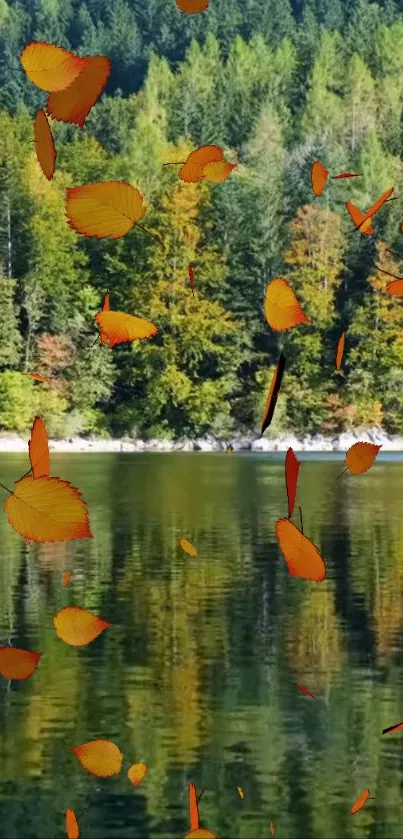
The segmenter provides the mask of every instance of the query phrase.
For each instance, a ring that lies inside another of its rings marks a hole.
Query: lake
[[[288,514],[283,454],[129,454],[51,455],[51,474],[72,482],[87,500],[93,539],[29,546],[12,530],[3,511],[0,517],[0,643],[44,653],[31,679],[9,682],[0,675],[0,834],[8,839],[62,839],[65,835],[65,811],[70,806],[78,815],[82,839],[181,839],[189,831],[188,782],[207,788],[200,802],[200,823],[223,839],[271,839],[270,821],[278,839],[394,838],[403,835],[403,730],[382,737],[382,729],[403,721],[403,461],[401,456],[380,454],[368,474],[338,478],[343,456],[296,453],[301,462],[297,499],[302,508],[304,532],[321,551],[329,575],[320,585],[290,576],[274,534],[275,520]],[[70,647],[57,637],[51,618],[60,608],[77,603],[114,624],[86,647]],[[121,774],[103,780],[87,773],[70,749],[93,739],[110,739],[125,754]],[[29,468],[28,456],[0,454],[0,480],[9,487]],[[146,762],[149,772],[136,790],[128,780],[127,769],[135,762]],[[358,814],[349,815],[353,802],[366,787],[373,797]],[[177,545],[182,535],[196,545],[199,556],[190,559]],[[302,683],[317,698],[311,699],[294,686]],[[62,588],[65,570],[73,572],[69,585]]]

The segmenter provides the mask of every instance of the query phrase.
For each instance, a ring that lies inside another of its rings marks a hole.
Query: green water
[[[223,839],[269,839],[272,820],[276,839],[327,839],[331,837],[400,837],[403,833],[403,731],[381,736],[382,729],[403,720],[402,656],[403,582],[403,462],[380,456],[367,475],[337,479],[341,461],[303,455],[297,496],[303,510],[304,532],[319,547],[328,568],[328,578],[320,585],[290,577],[274,536],[275,519],[287,515],[283,455],[218,454],[54,455],[50,472],[77,485],[88,504],[93,540],[28,547],[0,513],[0,643],[44,652],[33,678],[10,683],[0,676],[0,835],[12,839],[61,839],[66,836],[63,815],[69,806],[78,812],[82,839],[181,839],[190,828],[187,799],[189,781],[208,788],[200,802],[201,823]],[[61,641],[53,630],[52,615],[68,604],[87,607],[115,625],[88,646],[74,649]],[[122,773],[106,780],[90,776],[68,749],[97,738],[113,740],[125,754]],[[0,455],[0,480],[8,486],[29,468],[26,455]],[[130,763],[146,762],[149,772],[137,790],[125,776]],[[358,815],[348,815],[355,798],[367,787],[374,798]],[[176,545],[182,535],[198,547],[199,556],[191,560]],[[292,683],[303,683],[317,699],[305,697]],[[73,572],[68,588],[61,587],[66,568]]]

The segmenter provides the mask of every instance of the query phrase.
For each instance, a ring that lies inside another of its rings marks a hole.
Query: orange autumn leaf
[[[191,542],[184,538],[180,538],[178,541],[179,545],[183,551],[192,557],[196,557],[198,555],[198,551],[194,545]]]
[[[301,577],[310,581],[321,582],[326,578],[326,569],[325,564],[318,550],[308,538],[286,517],[277,521],[275,526],[276,536],[290,575]]]
[[[319,160],[313,163],[311,170],[311,178],[312,190],[315,196],[319,196],[322,194],[326,184],[329,172]]]
[[[400,278],[390,282],[386,286],[386,291],[389,295],[394,296],[403,296],[403,278]]]
[[[74,753],[81,764],[89,773],[100,777],[109,777],[113,775],[118,774],[121,770],[123,759],[123,755],[117,745],[108,740],[103,740],[99,739],[90,741],[71,749]]]
[[[147,772],[147,768],[146,764],[142,763],[134,764],[129,768],[127,774],[128,778],[131,783],[137,788],[145,776]]]
[[[349,178],[362,177],[362,173],[353,173],[345,172],[335,176],[331,176],[333,180],[334,179],[344,179]]]
[[[100,331],[101,344],[107,344],[111,348],[117,344],[154,337],[158,332],[158,328],[151,322],[141,318],[117,311],[112,311],[104,308],[94,316]]]
[[[188,273],[191,287],[192,291],[192,295],[194,296],[194,269],[192,264],[189,264],[188,269]]]
[[[311,323],[310,319],[304,313],[293,290],[290,285],[285,279],[276,277],[269,283],[267,288],[264,307],[266,319],[270,327],[277,332],[281,332],[289,329],[304,323]]]
[[[345,331],[343,331],[340,336],[337,344],[336,355],[336,369],[339,370],[341,366],[345,345]]]
[[[67,570],[64,575],[63,582],[63,586],[64,588],[67,587],[71,577],[71,572],[68,570]]]
[[[296,683],[293,684],[301,691],[301,692],[310,697],[314,699],[315,699],[315,697],[307,688],[300,684]]]
[[[176,0],[176,4],[179,9],[183,12],[190,14],[196,14],[201,12],[207,9],[209,4],[209,0]]]
[[[41,41],[29,43],[21,52],[20,61],[29,79],[38,87],[48,92],[61,91],[70,86],[80,73],[85,65],[86,60],[58,46]]]
[[[79,839],[80,835],[79,827],[75,812],[71,809],[69,807],[66,811],[66,830],[68,839]]]
[[[237,789],[239,796],[242,798],[240,799],[244,799],[244,793],[242,788],[243,787],[237,786]]]
[[[272,379],[267,398],[263,415],[261,433],[261,437],[271,422],[273,417],[280,389],[286,362],[285,356],[281,353],[277,366]]]
[[[47,117],[43,109],[38,109],[34,123],[34,130],[35,146],[37,158],[43,173],[48,180],[52,180],[55,169],[57,152]]]
[[[360,233],[363,235],[372,236],[374,231],[372,224],[372,219],[370,218],[364,221],[365,215],[355,205],[350,202],[346,202],[346,208],[348,211],[356,228],[360,227]]]
[[[216,184],[224,182],[229,176],[232,171],[236,166],[236,164],[232,164],[224,160],[220,161],[212,162],[203,167],[203,178],[206,180]]]
[[[390,197],[394,190],[394,187],[391,187],[374,203],[364,215],[363,220],[356,225],[356,230],[361,229],[361,225],[373,217],[376,213],[381,207]]]
[[[275,830],[273,822],[271,820],[270,825],[270,831],[272,836],[276,835],[275,834]]]
[[[285,464],[285,474],[286,486],[288,501],[289,514],[288,518],[292,517],[295,501],[298,477],[300,466],[301,464],[296,457],[292,448],[290,447],[286,453]]]
[[[189,800],[189,809],[190,827],[191,831],[198,830],[200,822],[198,805],[197,792],[196,787],[194,783],[190,783],[188,796]]]
[[[80,73],[66,89],[50,93],[47,100],[46,106],[47,114],[58,120],[75,124],[82,127],[89,112],[105,88],[112,66],[110,60],[104,56],[94,56],[83,59],[84,63]]]
[[[102,309],[102,311],[110,311],[110,299],[109,292],[106,292],[104,298]]]
[[[52,383],[51,379],[45,377],[39,374],[33,373],[25,373],[23,374],[37,381],[45,383],[50,384]]]
[[[356,800],[353,805],[350,811],[350,814],[354,814],[363,808],[367,801],[370,795],[370,789],[365,789]]]
[[[399,730],[403,728],[403,722],[394,725],[386,728],[382,731],[382,735],[393,732]]]
[[[218,839],[217,835],[211,831],[205,828],[199,828],[189,832],[185,835],[184,839]]]
[[[89,644],[105,630],[114,625],[105,621],[86,609],[76,606],[69,606],[61,609],[53,618],[53,622],[57,636],[66,643],[73,646],[83,646]]]
[[[345,461],[347,468],[351,474],[362,474],[370,469],[382,445],[378,445],[365,442],[357,442],[350,447],[347,452],[345,457]]]
[[[32,676],[36,669],[43,652],[38,653],[10,646],[0,647],[0,674],[7,679],[23,680]]]
[[[223,152],[221,148],[215,145],[207,145],[199,148],[191,152],[179,171],[179,178],[185,182],[190,183],[195,183],[204,179],[204,170],[205,166],[214,162],[219,162],[223,160]]]
[[[45,426],[41,418],[37,416],[34,421],[32,428],[30,440],[28,444],[30,462],[34,479],[45,477],[49,477],[50,467],[50,460],[47,434]]]
[[[69,225],[79,234],[100,239],[110,237],[115,240],[122,237],[144,216],[146,209],[143,205],[143,196],[136,188],[124,182],[118,181],[105,181],[66,189],[66,214]]]
[[[89,526],[87,509],[80,492],[67,481],[62,481],[58,477],[48,478],[35,478],[28,476],[16,482],[14,491],[6,500],[4,506],[9,522],[13,529],[28,541],[45,542],[67,541],[82,538],[93,538]]]

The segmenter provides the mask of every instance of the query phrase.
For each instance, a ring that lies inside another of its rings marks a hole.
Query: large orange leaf
[[[94,315],[101,334],[101,343],[106,344],[111,348],[117,344],[154,337],[158,332],[158,328],[151,322],[141,318],[117,311],[102,310]]]
[[[343,331],[340,336],[337,344],[336,355],[336,369],[339,370],[341,366],[345,345],[345,332]]]
[[[216,184],[224,182],[228,178],[232,171],[236,166],[236,164],[232,164],[224,160],[220,161],[212,162],[203,167],[203,178],[206,180]]]
[[[296,457],[292,448],[290,447],[286,453],[285,464],[285,475],[289,512],[289,518],[292,517],[295,501],[298,477],[300,466],[301,464]]]
[[[356,800],[353,805],[350,811],[350,814],[355,814],[363,808],[367,801],[370,796],[370,789],[365,789]]]
[[[189,832],[185,835],[184,839],[218,839],[217,835],[211,831],[205,828],[199,828]]]
[[[79,827],[76,815],[73,809],[68,808],[66,811],[66,830],[68,839],[79,839],[80,835]]]
[[[121,770],[123,759],[123,755],[117,745],[108,740],[103,740],[99,739],[90,741],[71,749],[74,753],[84,768],[91,774],[101,777],[109,777],[113,775],[118,774]]]
[[[37,416],[34,421],[32,428],[30,441],[28,442],[29,454],[33,476],[35,479],[43,477],[49,477],[50,467],[50,460],[47,434],[45,426],[41,418]]]
[[[345,458],[346,465],[351,474],[361,474],[367,471],[372,465],[382,445],[377,445],[365,442],[357,442],[350,447],[347,452]]]
[[[209,0],[176,0],[176,4],[179,9],[184,12],[190,14],[194,14],[199,13],[203,11],[207,8],[209,4]]]
[[[128,778],[133,785],[133,786],[137,788],[145,776],[147,772],[147,768],[146,764],[142,763],[134,764],[129,768],[127,774]]]
[[[198,554],[198,550],[197,549],[191,542],[184,538],[180,538],[178,541],[180,546],[182,550],[190,556],[195,558]]]
[[[58,120],[76,124],[82,127],[89,112],[103,91],[111,71],[111,62],[106,56],[95,56],[84,59],[84,65],[80,73],[74,80],[70,86],[64,90],[50,93],[47,100],[46,109],[48,114]]]
[[[360,233],[364,235],[371,236],[374,232],[372,224],[372,218],[365,219],[365,215],[355,205],[350,202],[346,202],[346,207],[356,227],[356,228],[360,227]]]
[[[86,505],[82,498],[81,493],[68,482],[61,480],[57,477],[49,478],[34,478],[28,475],[16,483],[14,491],[6,500],[4,507],[10,523],[14,530],[29,541],[44,542],[67,541],[82,538],[93,538],[90,530]]]
[[[38,87],[48,92],[61,91],[70,86],[80,73],[86,64],[86,60],[58,46],[41,41],[29,43],[21,52],[20,61],[29,79]]]
[[[0,647],[0,674],[8,679],[24,680],[32,676],[36,669],[43,652],[38,653],[10,646]]]
[[[45,176],[48,180],[52,180],[54,174],[57,154],[52,134],[47,117],[43,109],[38,109],[34,123],[34,133],[36,154],[38,161]]]
[[[323,192],[328,178],[329,172],[319,160],[313,163],[311,170],[311,179],[312,189],[315,196],[320,196]]]
[[[261,437],[271,422],[273,417],[280,389],[286,362],[285,356],[281,353],[277,366],[272,379],[267,398],[263,415],[261,433]]]
[[[190,153],[187,159],[179,171],[179,176],[182,181],[195,183],[204,179],[204,169],[206,165],[215,162],[223,161],[223,150],[219,147],[215,145],[208,145],[201,147]]]
[[[69,225],[79,234],[100,239],[110,237],[115,240],[122,237],[144,216],[146,209],[143,205],[143,196],[136,188],[124,182],[118,181],[108,181],[67,188],[66,213]]]
[[[266,319],[270,327],[276,331],[281,332],[304,323],[311,323],[310,319],[304,313],[293,290],[287,281],[282,278],[274,278],[268,285],[265,300],[265,313]]]
[[[61,609],[53,618],[54,627],[59,638],[65,642],[73,646],[83,646],[88,644],[101,634],[105,630],[114,625],[96,616],[91,612],[81,607],[75,606],[69,606]]]
[[[325,564],[318,550],[313,544],[289,519],[284,518],[277,521],[275,527],[277,539],[287,565],[290,576],[297,576],[311,581],[320,582],[324,580],[326,576],[326,569]]]

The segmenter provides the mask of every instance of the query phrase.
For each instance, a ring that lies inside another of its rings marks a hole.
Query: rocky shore
[[[290,446],[296,451],[325,452],[329,451],[344,452],[357,441],[371,442],[382,446],[382,451],[403,451],[403,437],[393,437],[378,429],[374,428],[360,431],[345,432],[336,436],[308,435],[298,438],[292,434],[283,434],[275,437],[265,436],[260,439],[256,433],[225,440],[219,440],[210,435],[194,440],[187,439],[179,440],[160,439],[144,441],[125,438],[119,440],[94,438],[77,438],[49,440],[49,449],[55,452],[87,453],[120,452],[223,452],[230,443],[235,451],[265,452],[285,452]],[[27,452],[29,438],[11,434],[0,435],[0,452]]]

